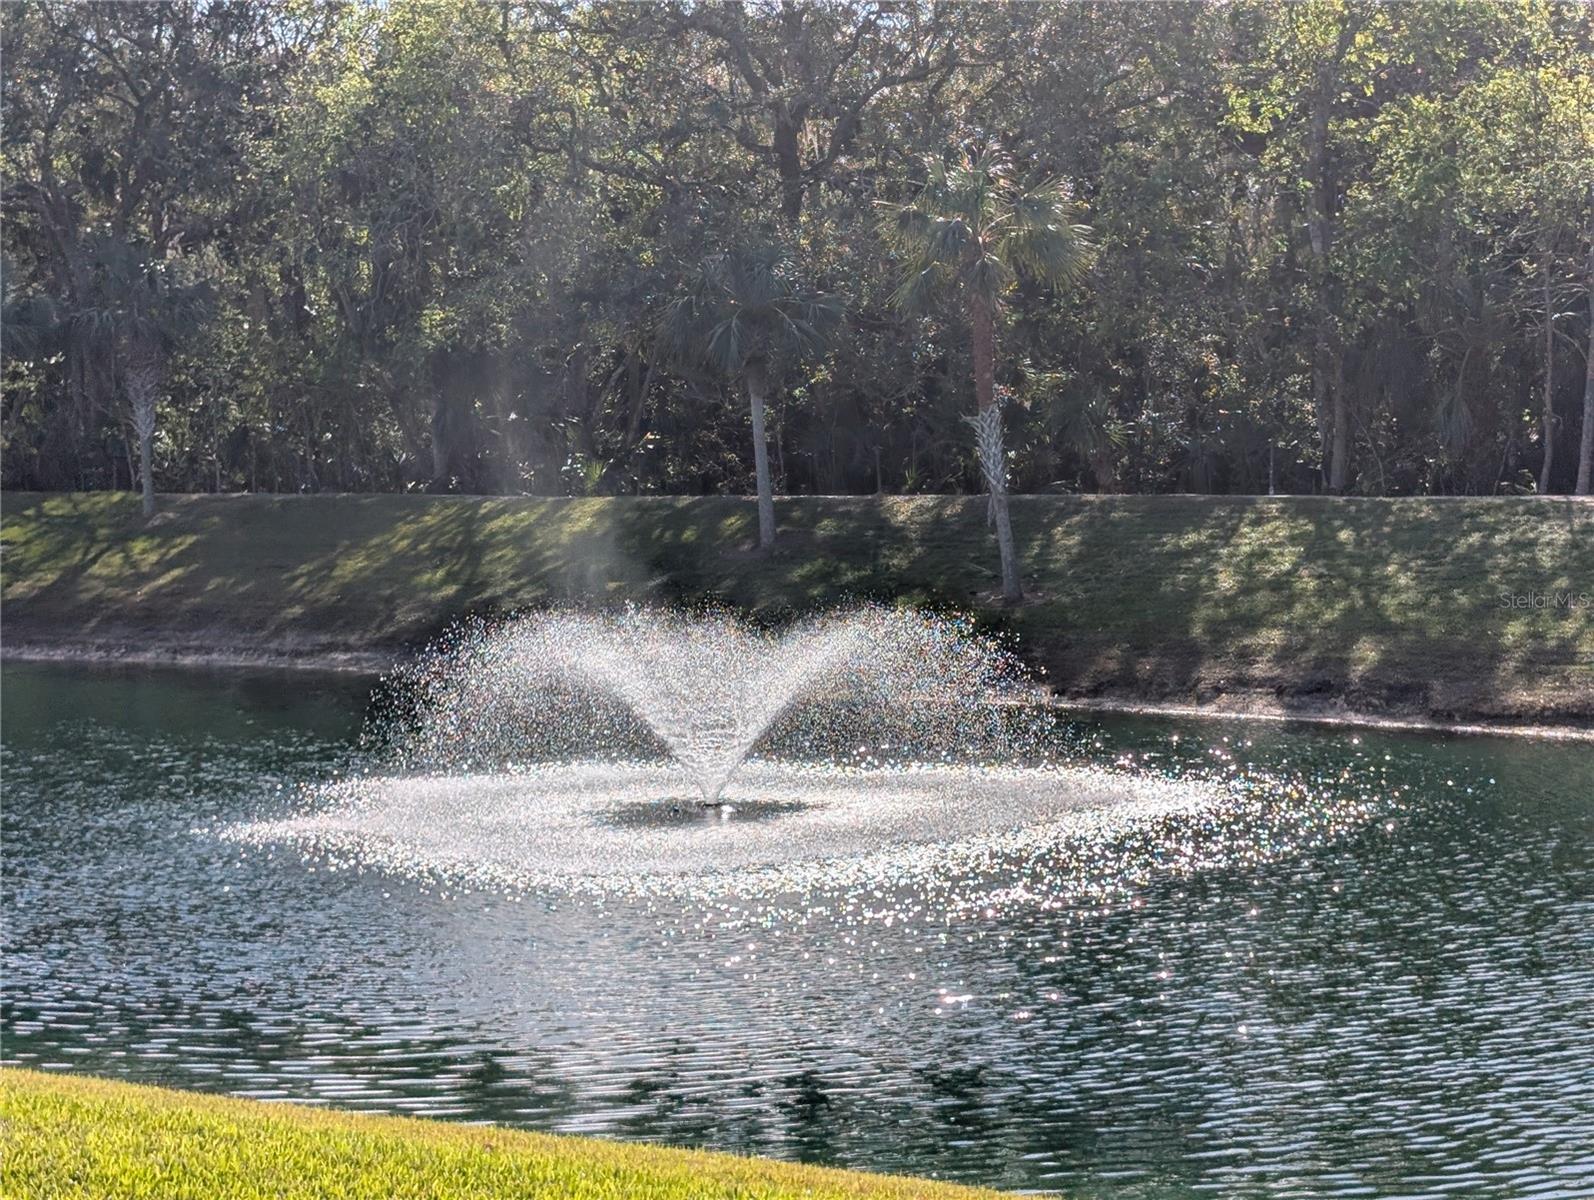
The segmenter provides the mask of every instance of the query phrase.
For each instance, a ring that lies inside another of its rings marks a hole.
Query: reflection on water
[[[109,673],[8,665],[4,677],[4,1053],[7,1061],[245,1094],[673,1142],[1084,1195],[1587,1195],[1594,1188],[1594,758],[1587,746],[1113,719],[1076,725],[1076,755],[1089,764],[1252,781],[1299,819],[1287,825],[1224,809],[1203,833],[1197,870],[1167,861],[1162,831],[1114,842],[1113,887],[1082,873],[986,906],[945,904],[964,884],[954,878],[933,898],[914,880],[793,897],[515,894],[422,882],[270,847],[249,851],[198,831],[295,815],[299,782],[349,769],[364,688],[294,676]]]

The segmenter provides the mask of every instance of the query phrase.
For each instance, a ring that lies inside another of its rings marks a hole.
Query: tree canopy
[[[845,315],[804,353],[769,356],[768,437],[776,492],[978,491],[983,480],[967,425],[976,379],[970,320],[952,304],[900,306],[906,260],[883,211],[939,222],[967,156],[999,147],[1005,228],[992,230],[996,362],[1011,490],[1420,493],[1566,492],[1587,480],[1594,233],[1594,15],[1586,4],[1240,0],[1236,3],[666,2],[179,0],[142,4],[15,0],[3,12],[4,390],[0,480],[7,488],[128,488],[140,483],[135,400],[155,403],[152,475],[163,490],[699,493],[752,490],[755,454],[736,363],[718,371],[661,343],[658,331],[703,282],[703,267],[769,251],[811,296],[835,297]],[[159,375],[104,321],[132,312],[161,348]],[[949,225],[940,241],[919,239],[921,283],[953,271]],[[179,280],[207,303],[138,307],[151,279]],[[785,328],[717,314],[721,330]]]

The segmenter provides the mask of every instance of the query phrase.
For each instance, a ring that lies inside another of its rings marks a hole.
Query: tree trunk
[[[147,519],[155,514],[155,493],[153,477],[153,441],[156,425],[156,403],[159,387],[159,366],[152,351],[136,352],[127,369],[126,386],[132,409],[133,427],[138,439],[143,514]]]
[[[1580,453],[1575,492],[1579,495],[1590,495],[1594,490],[1594,292],[1591,292],[1590,332],[1587,358]]]
[[[1118,491],[1116,471],[1111,454],[1106,449],[1099,449],[1091,453],[1091,466],[1099,494],[1113,494]]]
[[[1590,495],[1594,490],[1594,245],[1591,245],[1588,270],[1589,280],[1589,343],[1587,351],[1585,385],[1580,453],[1575,492],[1579,495]]]
[[[617,457],[617,461],[626,461],[635,450],[640,439],[641,427],[646,401],[651,391],[656,365],[649,359],[645,375],[641,370],[641,353],[633,351],[629,353],[627,385],[629,396],[629,409],[622,453]]]
[[[1333,437],[1329,487],[1334,494],[1343,495],[1347,489],[1348,477],[1350,421],[1342,374],[1336,372],[1332,405]]]
[[[987,486],[999,550],[1003,600],[1010,604],[1022,601],[1023,595],[1011,527],[1005,477],[1005,459],[999,411],[995,394],[995,320],[990,302],[976,295],[970,302],[973,363],[978,414],[976,425],[982,469]]]
[[[746,372],[746,384],[751,413],[754,452],[760,549],[767,550],[773,547],[775,539],[775,528],[771,478],[766,437],[765,405],[767,378],[764,363],[749,362]]]
[[[153,517],[156,509],[155,494],[152,473],[153,439],[153,429],[140,432],[140,465],[142,481],[142,512],[145,518]]]
[[[131,438],[127,436],[127,432],[123,429],[121,438],[129,474],[129,490],[137,490],[139,486],[139,475],[133,449],[136,434]]]
[[[1327,469],[1327,485],[1330,492],[1343,495],[1348,480],[1349,430],[1336,338],[1331,329],[1333,290],[1332,255],[1335,237],[1334,191],[1329,152],[1330,115],[1335,91],[1335,64],[1327,61],[1320,66],[1312,97],[1308,142],[1308,171],[1310,191],[1306,215],[1312,264],[1314,327],[1312,374],[1315,408]]]
[[[805,182],[803,177],[799,138],[800,124],[782,107],[775,114],[771,144],[775,154],[780,181],[781,211],[787,222],[794,226],[799,222],[804,199]]]
[[[1575,489],[1577,495],[1589,495],[1594,489],[1594,227],[1591,227],[1587,275],[1589,314],[1589,342],[1587,350],[1584,401],[1579,463]],[[1594,186],[1590,186],[1590,197],[1594,200]]]
[[[1553,358],[1554,312],[1552,293],[1552,268],[1550,251],[1546,249],[1543,255],[1544,346],[1542,415],[1541,419],[1543,454],[1538,490],[1541,495],[1549,494],[1554,458],[1554,421],[1553,400],[1554,366]]]
[[[446,399],[438,392],[433,398],[433,410],[431,418],[431,451],[432,463],[430,491],[439,492],[451,490],[450,469],[450,456],[448,450],[450,432],[446,409]]]
[[[1326,319],[1320,312],[1317,318],[1317,332],[1314,340],[1311,371],[1313,390],[1314,410],[1318,427],[1320,452],[1322,456],[1320,471],[1324,486],[1333,492],[1335,422],[1327,370],[1327,344],[1325,328]]]

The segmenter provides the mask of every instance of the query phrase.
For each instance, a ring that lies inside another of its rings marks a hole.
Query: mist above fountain
[[[864,606],[801,620],[776,633],[719,612],[696,613],[644,608],[598,613],[553,611],[468,629],[439,645],[400,675],[397,691],[408,699],[404,721],[385,719],[379,732],[409,771],[482,771],[569,758],[650,758],[666,753],[704,804],[717,804],[749,754],[762,744],[785,756],[830,763],[863,757],[942,761],[950,757],[1008,761],[1013,756],[1012,723],[1003,713],[1038,696],[1014,657],[958,620],[875,606]]]

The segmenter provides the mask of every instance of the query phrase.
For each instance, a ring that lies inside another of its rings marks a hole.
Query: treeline
[[[139,485],[141,448],[162,490],[443,490],[564,494],[749,490],[755,465],[746,388],[760,387],[774,489],[795,493],[959,491],[983,487],[973,417],[982,335],[992,342],[1010,488],[1021,491],[1468,493],[1588,491],[1594,440],[1594,14],[1582,3],[655,3],[536,3],[447,0],[118,3],[13,0],[4,6],[4,486],[119,489]],[[1067,216],[1079,255],[1053,270],[1011,229],[1040,221],[1035,196]],[[747,296],[735,263],[779,264]]]

